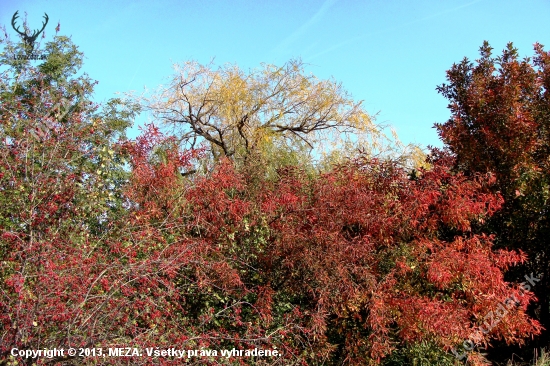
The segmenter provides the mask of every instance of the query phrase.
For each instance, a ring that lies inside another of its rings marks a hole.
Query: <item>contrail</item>
[[[425,21],[445,14],[450,13],[463,8],[470,6],[484,0],[476,0],[471,2],[434,14],[415,20],[399,25],[391,27],[352,38],[335,45],[324,50],[312,56],[307,58],[307,61],[310,61],[314,59],[327,53],[331,52],[348,44],[356,42],[361,39],[370,36],[409,26],[409,25]]]
[[[302,35],[313,25],[319,21],[328,10],[338,0],[326,0],[321,7],[310,19],[294,32],[275,47],[273,51],[278,53],[285,50],[288,46],[294,42]]]
[[[127,91],[129,89],[137,74],[140,70],[143,65],[144,61],[144,58],[142,57],[139,62],[138,62],[134,73],[126,88]],[[148,50],[150,49],[153,42],[153,40],[150,40],[147,47],[144,49]]]

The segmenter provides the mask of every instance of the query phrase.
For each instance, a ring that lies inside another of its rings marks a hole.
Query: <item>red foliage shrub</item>
[[[541,330],[538,323],[526,316],[525,309],[533,296],[504,281],[503,270],[526,259],[524,254],[492,249],[492,236],[474,234],[471,229],[500,208],[503,199],[487,190],[494,180],[490,175],[466,176],[450,172],[454,160],[444,152],[435,151],[432,169],[413,179],[392,163],[373,160],[358,161],[311,180],[296,167],[279,171],[279,181],[265,183],[260,192],[247,190],[247,177],[234,172],[229,161],[223,162],[211,176],[199,179],[185,190],[178,214],[180,226],[172,234],[192,260],[184,263],[174,278],[188,329],[199,321],[203,331],[200,336],[212,347],[278,347],[290,362],[343,362],[349,364],[377,363],[397,347],[427,339],[447,350],[476,333],[481,344],[498,337],[514,343]],[[488,312],[511,296],[522,300],[491,332],[479,335],[479,328]]]

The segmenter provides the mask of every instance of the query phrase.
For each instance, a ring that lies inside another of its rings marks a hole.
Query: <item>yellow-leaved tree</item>
[[[260,68],[245,72],[235,65],[216,67],[212,64],[204,65],[191,61],[175,66],[175,74],[167,86],[163,86],[150,98],[143,98],[144,107],[152,112],[154,119],[162,122],[187,147],[194,147],[205,141],[214,161],[225,155],[238,163],[254,162],[273,167],[273,160],[284,160],[288,163],[301,163],[306,155],[310,162],[328,151],[340,150],[345,151],[335,155],[349,155],[346,146],[365,147],[372,152],[398,152],[399,156],[410,155],[411,150],[403,147],[396,138],[388,138],[363,107],[361,101],[355,101],[339,82],[332,80],[320,80],[313,75],[306,73],[301,60],[291,60],[281,67],[265,64]]]

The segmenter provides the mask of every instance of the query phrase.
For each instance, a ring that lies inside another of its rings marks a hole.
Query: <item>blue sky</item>
[[[371,114],[379,113],[376,121],[394,126],[402,142],[441,146],[432,124],[448,120],[447,101],[435,91],[436,86],[445,82],[445,71],[465,57],[475,60],[483,40],[488,40],[498,55],[508,41],[513,41],[522,56],[533,56],[533,43],[540,42],[550,49],[550,0],[478,0],[410,1],[356,0],[254,1],[250,0],[176,1],[171,0],[137,1],[96,0],[92,1],[2,0],[0,7],[0,25],[5,25],[9,34],[16,37],[10,23],[14,11],[27,12],[29,26],[33,29],[40,27],[44,11],[51,17],[45,33],[49,40],[59,20],[62,34],[68,35],[86,56],[84,71],[100,83],[96,87],[95,101],[101,102],[115,96],[117,92],[135,91],[141,93],[144,87],[155,89],[173,74],[172,64],[193,59],[205,64],[213,59],[216,64],[235,63],[244,69],[257,68],[262,62],[281,65],[290,59],[299,57],[308,64],[308,71],[320,78],[332,77],[343,84],[356,100],[363,100],[366,110]],[[142,115],[137,122],[142,123],[148,118]]]

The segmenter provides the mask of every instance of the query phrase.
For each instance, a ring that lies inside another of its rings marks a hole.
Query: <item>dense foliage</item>
[[[188,175],[211,151],[206,148],[182,148],[179,137],[168,135],[151,123],[137,139],[129,142],[123,134],[139,107],[114,99],[101,109],[90,101],[93,84],[86,76],[75,77],[83,56],[66,37],[58,37],[46,46],[49,58],[36,68],[27,61],[8,59],[15,46],[6,41],[2,62],[11,67],[0,76],[0,362],[14,362],[10,350],[82,347],[136,347],[140,350],[173,348],[202,350],[202,355],[187,358],[187,364],[310,365],[457,364],[456,354],[464,354],[473,366],[486,363],[479,350],[463,346],[467,340],[483,346],[496,339],[515,344],[541,332],[540,324],[527,313],[536,296],[517,282],[505,281],[505,271],[531,262],[521,248],[496,248],[500,235],[483,229],[507,207],[507,192],[499,188],[503,177],[492,169],[461,169],[465,156],[456,151],[433,150],[424,168],[410,172],[393,160],[375,159],[366,153],[317,175],[297,165],[279,165],[267,176],[262,169],[272,169],[258,164],[243,166],[221,156],[210,172]],[[137,357],[101,358],[101,364],[180,364],[183,360],[173,357]],[[18,362],[97,364],[97,358],[76,356],[22,360]],[[222,357],[221,350],[250,349],[278,350],[279,356]],[[505,315],[488,325],[488,315],[505,310]]]
[[[510,43],[501,56],[492,57],[492,49],[487,42],[480,49],[481,56],[475,65],[466,59],[452,67],[448,72],[448,83],[437,88],[450,102],[452,117],[449,121],[438,126],[441,138],[457,157],[455,169],[467,175],[490,172],[496,179],[491,191],[500,193],[504,199],[503,206],[483,230],[497,234],[496,244],[499,248],[522,249],[531,259],[508,274],[511,281],[522,281],[526,273],[534,273],[540,276],[540,280],[533,290],[539,300],[530,310],[530,314],[538,319],[546,330],[532,345],[542,347],[549,346],[550,312],[550,254],[548,247],[548,238],[550,231],[549,201],[550,193],[550,54],[539,44],[535,44],[535,55],[532,60],[528,58],[520,60],[516,49]]]

